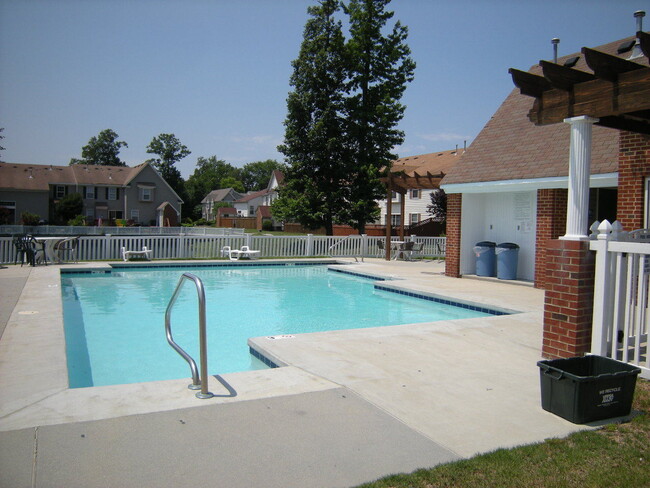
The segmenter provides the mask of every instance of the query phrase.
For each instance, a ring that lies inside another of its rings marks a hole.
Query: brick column
[[[535,261],[535,275],[534,282],[536,288],[546,288],[547,246],[549,240],[556,239],[563,234],[565,229],[567,201],[567,189],[542,189],[537,191],[537,227]]]
[[[546,277],[546,287],[544,317],[544,335],[542,353],[544,358],[562,358],[580,356],[590,351],[594,288],[594,254],[589,249],[588,241],[563,240],[548,241],[547,254],[548,267]]]
[[[462,194],[447,194],[446,230],[447,234],[446,241],[445,275],[458,278],[460,277],[461,224]]]
[[[635,133],[621,131],[619,141],[618,195],[617,212],[617,218],[627,232],[644,227],[644,190],[645,178],[650,176],[650,137]]]

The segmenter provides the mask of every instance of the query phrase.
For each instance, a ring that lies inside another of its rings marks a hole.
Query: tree
[[[350,38],[347,44],[350,65],[347,104],[347,132],[353,152],[353,168],[349,176],[350,190],[353,196],[349,205],[348,223],[363,233],[366,223],[373,221],[377,213],[376,200],[381,199],[385,192],[379,180],[381,171],[388,172],[392,160],[397,159],[392,149],[404,141],[404,133],[396,128],[403,116],[406,107],[399,102],[408,82],[412,81],[416,63],[410,58],[410,50],[406,42],[408,29],[397,21],[388,35],[382,34],[387,22],[393,17],[393,13],[384,9],[391,0],[351,0],[345,10],[349,18],[350,28]]]
[[[55,214],[55,218],[58,225],[66,225],[68,221],[83,213],[83,201],[81,193],[71,193],[61,198],[56,204],[54,210]]]
[[[447,196],[444,190],[439,188],[432,191],[430,195],[431,204],[427,205],[427,211],[432,217],[441,222],[444,222],[446,219],[447,207]]]
[[[266,188],[273,171],[278,170],[284,171],[283,165],[275,160],[269,159],[268,160],[248,163],[244,165],[241,171],[241,177],[243,185],[246,191],[259,191]]]
[[[180,172],[174,165],[182,159],[192,153],[186,146],[182,144],[174,134],[161,133],[156,137],[154,137],[147,147],[147,153],[157,155],[160,157],[149,160],[165,180],[184,201],[187,198],[184,181]]]
[[[246,191],[242,182],[234,177],[229,176],[222,179],[220,183],[220,188],[231,188],[239,193],[243,193]]]
[[[334,16],[340,9],[340,2],[336,0],[322,0],[318,5],[307,8],[311,17],[305,25],[302,42],[298,58],[292,62],[293,72],[290,81],[293,91],[288,94],[284,144],[277,148],[283,153],[289,166],[278,199],[272,207],[275,218],[297,221],[309,228],[325,227],[327,234],[332,235],[333,225],[345,210],[349,196],[348,187],[346,183],[348,154],[344,131],[344,95],[346,73],[345,44],[340,21],[335,20]]]
[[[95,165],[118,166],[126,166],[126,164],[120,160],[118,155],[121,147],[128,147],[127,143],[123,141],[118,141],[118,134],[111,129],[107,129],[100,132],[98,136],[92,136],[87,145],[82,148],[82,159],[71,158],[70,164],[84,164]]]
[[[207,194],[216,189],[223,188],[222,181],[229,177],[240,180],[240,170],[222,160],[218,160],[215,155],[208,158],[199,157],[194,172],[188,179],[185,184],[187,195],[186,208],[190,209],[192,219],[200,218],[201,213],[200,202]]]

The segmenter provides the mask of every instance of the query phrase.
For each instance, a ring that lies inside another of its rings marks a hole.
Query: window
[[[0,224],[6,225],[10,225],[15,224],[16,218],[15,212],[16,212],[16,201],[0,201]]]
[[[416,213],[413,213],[409,214],[409,220],[411,226],[420,222],[420,215],[422,214]]]
[[[95,214],[94,208],[87,208],[85,212],[86,219],[92,222],[93,220],[94,222]]]
[[[110,221],[111,220],[120,219],[122,219],[122,211],[110,210],[109,211],[108,213]]]
[[[395,214],[391,216],[391,226],[396,227],[401,225],[401,215],[397,214]]]
[[[396,200],[400,199],[398,197],[398,193],[396,191],[392,191],[391,194],[391,198],[392,200]]]
[[[95,187],[93,186],[87,186],[85,187],[84,188],[84,198],[87,199],[95,199]]]
[[[153,188],[140,188],[139,197],[140,195],[140,201],[148,202],[153,201]]]
[[[118,198],[118,188],[114,187],[108,187],[106,192],[106,196],[107,200],[117,200]]]
[[[56,185],[55,190],[55,198],[58,199],[63,198],[66,194],[66,187],[62,185]]]
[[[418,189],[414,189],[410,190],[411,195],[411,199],[420,199],[421,197],[421,191]]]
[[[255,214],[255,210],[254,206],[250,205],[252,206],[249,206],[249,216],[253,216]]]
[[[130,219],[137,223],[138,223],[140,218],[139,215],[139,209],[131,209],[130,214]]]

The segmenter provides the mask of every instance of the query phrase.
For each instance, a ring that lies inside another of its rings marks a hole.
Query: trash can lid
[[[500,243],[497,247],[501,248],[510,249],[519,249],[520,246],[514,243],[510,243],[506,242],[504,243]]]
[[[482,241],[477,243],[476,242],[476,246],[489,247],[495,247],[496,245],[496,243],[495,242],[487,241]]]

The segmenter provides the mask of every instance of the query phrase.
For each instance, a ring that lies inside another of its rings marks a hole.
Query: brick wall
[[[445,270],[446,275],[452,277],[460,278],[461,223],[462,194],[447,194],[447,222],[446,226],[447,232],[446,247]]]
[[[568,193],[566,189],[543,189],[537,191],[537,217],[535,267],[535,278],[534,282],[536,288],[545,288],[546,284],[547,252],[547,245],[549,240],[556,239],[565,233],[566,225],[567,197]]]
[[[594,287],[594,253],[590,251],[588,242],[576,241],[554,240],[549,242],[546,250],[548,266],[547,270],[544,317],[544,331],[542,355],[547,358],[563,358],[580,356],[590,351],[592,322]]]
[[[628,132],[621,132],[619,142],[618,196],[617,211],[617,218],[622,224],[624,229],[628,231],[644,227],[643,217],[644,213],[644,181],[646,177],[650,177],[650,136]]]

